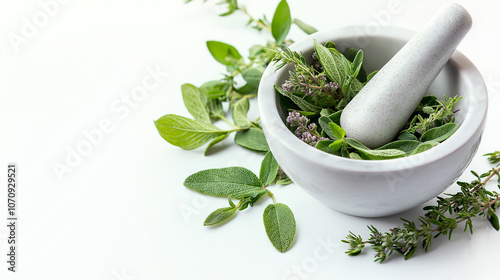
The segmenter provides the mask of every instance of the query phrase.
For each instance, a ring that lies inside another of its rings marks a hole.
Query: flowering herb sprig
[[[365,240],[360,236],[350,232],[342,242],[350,244],[346,254],[353,256],[360,254],[365,245],[370,245],[375,252],[375,262],[382,262],[394,252],[400,253],[406,259],[410,258],[421,245],[426,253],[432,243],[432,239],[445,234],[450,239],[453,231],[457,228],[460,223],[465,223],[464,230],[473,233],[473,218],[481,217],[487,219],[496,231],[500,229],[498,216],[494,212],[500,205],[500,196],[498,192],[486,190],[486,185],[494,176],[498,176],[500,181],[500,165],[482,174],[470,171],[477,178],[469,183],[463,182],[456,182],[462,189],[455,194],[449,194],[445,197],[437,197],[437,205],[424,206],[426,213],[418,218],[419,226],[414,222],[402,218],[403,225],[391,229],[383,234],[372,225],[368,226],[370,233],[370,238]],[[485,154],[490,156],[490,162],[498,162],[495,158],[495,153]]]
[[[309,120],[306,116],[302,116],[299,112],[295,111],[290,112],[286,120],[287,124],[293,129],[295,135],[301,139],[304,142],[312,146],[316,146],[317,142],[321,140],[327,140],[328,138],[321,136],[317,131],[317,125]]]

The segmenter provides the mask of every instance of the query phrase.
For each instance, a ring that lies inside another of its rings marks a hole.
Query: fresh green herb
[[[265,154],[258,176],[250,170],[240,167],[234,167],[203,170],[189,176],[184,183],[186,187],[203,194],[226,197],[230,206],[214,210],[204,221],[205,226],[219,225],[227,222],[239,212],[253,206],[258,200],[267,195],[274,201],[264,209],[263,219],[268,238],[276,249],[283,253],[289,248],[295,236],[296,224],[292,211],[285,204],[277,203],[273,193],[267,188],[274,184],[285,185],[293,182],[281,169],[271,153],[257,119],[252,121],[247,117],[250,105],[249,100],[256,96],[259,82],[265,67],[273,60],[280,67],[293,62],[295,69],[284,87],[275,87],[290,113],[286,121],[291,130],[305,142],[323,151],[354,159],[385,159],[411,155],[427,150],[450,136],[459,127],[454,123],[454,108],[460,98],[454,97],[440,101],[434,96],[424,97],[408,124],[395,141],[373,150],[346,136],[339,123],[342,110],[347,104],[378,71],[367,74],[363,67],[363,51],[349,48],[341,55],[332,41],[322,45],[316,42],[311,64],[307,64],[302,54],[291,51],[288,47],[293,41],[286,38],[291,24],[295,24],[307,34],[315,33],[316,29],[297,19],[291,19],[289,6],[285,0],[280,1],[271,22],[264,17],[256,19],[235,0],[222,0],[217,4],[227,8],[219,16],[226,16],[242,11],[249,19],[248,24],[253,28],[270,32],[275,40],[262,45],[255,45],[250,48],[248,59],[244,58],[237,49],[226,43],[215,41],[207,41],[207,48],[215,60],[225,67],[226,71],[222,79],[209,81],[198,87],[190,84],[184,84],[181,88],[184,104],[194,119],[168,114],[155,121],[158,132],[169,143],[187,150],[198,148],[206,144],[205,155],[215,145],[235,132],[234,142],[242,147]],[[477,179],[470,183],[458,182],[463,191],[445,198],[438,197],[438,206],[426,206],[427,214],[419,219],[422,224],[418,229],[414,223],[404,219],[404,225],[383,234],[373,227],[368,226],[372,234],[370,240],[364,241],[361,236],[350,233],[344,242],[351,244],[347,254],[358,255],[367,243],[376,251],[376,261],[382,262],[395,250],[408,257],[414,253],[420,240],[426,251],[431,244],[432,235],[450,234],[461,221],[472,231],[471,217],[485,216],[496,230],[500,229],[498,216],[494,212],[500,203],[498,193],[487,191],[484,186],[495,175],[499,175],[499,166],[479,176],[473,172]],[[487,154],[491,163],[500,163],[500,151]],[[222,129],[213,124],[223,121],[231,128]],[[239,87],[236,80],[241,80],[245,83]],[[232,122],[226,118],[229,114],[232,118]]]
[[[291,244],[294,238],[296,225],[293,214],[289,207],[281,203],[277,203],[273,193],[266,188],[273,184],[285,184],[290,182],[280,170],[278,164],[271,153],[269,151],[265,156],[262,162],[259,177],[250,170],[240,167],[233,167],[203,170],[191,175],[185,180],[184,185],[188,188],[206,195],[228,197],[229,207],[218,208],[205,219],[204,226],[210,226],[222,223],[233,217],[236,212],[251,207],[264,195],[269,195],[272,199],[274,203],[268,205],[264,211],[263,218],[266,232],[272,244],[278,251],[283,252],[287,250]],[[238,204],[233,203],[232,199],[239,200]]]
[[[375,252],[375,262],[382,262],[394,252],[400,253],[407,259],[412,256],[420,245],[427,252],[432,243],[432,239],[442,235],[447,235],[450,240],[453,231],[457,228],[459,223],[465,223],[464,231],[469,230],[472,235],[473,227],[472,220],[476,217],[482,217],[488,219],[494,229],[499,230],[499,220],[494,211],[500,206],[500,193],[486,189],[486,184],[496,175],[500,178],[500,165],[481,175],[471,170],[476,179],[469,183],[463,182],[456,182],[461,187],[461,191],[455,194],[449,194],[445,197],[437,197],[437,205],[423,207],[428,212],[418,218],[419,226],[414,222],[402,218],[403,225],[391,229],[383,234],[373,226],[368,226],[371,234],[369,240],[364,240],[360,235],[356,235],[351,232],[342,242],[350,244],[346,254],[353,256],[358,255],[368,243]],[[498,163],[498,152],[487,154],[491,163]]]
[[[280,86],[275,86],[276,91],[281,95],[286,102],[281,102],[284,109],[289,111],[286,123],[294,134],[303,141],[325,152],[352,159],[382,160],[408,156],[428,150],[448,138],[458,129],[459,125],[454,122],[454,108],[461,97],[444,98],[442,102],[432,95],[424,97],[405,127],[394,141],[377,149],[371,149],[363,145],[354,139],[346,138],[345,132],[339,125],[340,117],[342,110],[377,72],[372,72],[368,76],[362,66],[364,57],[362,50],[348,49],[342,54],[335,48],[335,44],[329,41],[323,45],[313,39],[315,53],[311,55],[311,63],[309,64],[303,54],[292,51],[285,46],[272,51],[275,55],[272,61],[278,70],[290,63],[294,65],[295,69],[289,72],[289,78]],[[308,118],[315,119],[319,113],[318,126]],[[343,137],[335,136],[336,132],[343,132]],[[403,140],[412,142],[399,142]]]
[[[213,146],[225,140],[231,133],[235,132],[234,142],[240,146],[259,153],[266,153],[262,163],[259,177],[247,169],[240,167],[234,167],[204,170],[191,175],[184,182],[185,186],[202,194],[227,197],[230,206],[217,209],[206,218],[204,225],[211,226],[226,222],[240,211],[252,206],[264,195],[272,196],[273,202],[264,210],[264,223],[268,237],[275,248],[281,252],[286,251],[293,240],[296,226],[292,212],[285,204],[277,203],[274,195],[266,188],[272,184],[286,185],[292,182],[279,166],[271,153],[258,119],[248,120],[251,99],[257,96],[257,90],[264,70],[275,56],[277,47],[290,45],[293,41],[286,38],[293,23],[308,34],[316,32],[316,29],[297,19],[292,19],[287,1],[283,0],[278,4],[271,22],[264,17],[258,19],[249,14],[246,8],[240,5],[237,0],[221,0],[218,4],[226,8],[219,16],[227,16],[240,11],[249,18],[248,25],[258,30],[267,30],[276,41],[260,45],[253,45],[249,50],[248,60],[244,58],[234,46],[220,41],[207,41],[206,46],[212,57],[226,69],[222,79],[209,81],[198,87],[191,84],[183,84],[181,88],[184,104],[193,119],[168,113],[154,122],[161,137],[171,144],[187,150],[196,149],[206,144],[205,155],[209,154]],[[225,129],[219,127],[217,122],[225,122]],[[244,84],[240,86],[237,82],[242,80]],[[240,200],[236,204],[232,200]],[[232,121],[227,118],[230,114]]]

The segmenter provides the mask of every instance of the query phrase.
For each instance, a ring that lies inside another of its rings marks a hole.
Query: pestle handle
[[[345,108],[341,116],[341,125],[346,132],[347,136],[355,139],[368,147],[373,148],[379,147],[389,142],[395,138],[416,108],[429,87],[472,26],[472,20],[470,14],[461,6],[453,2],[442,7],[427,23],[423,28],[410,39],[406,44],[365,86],[351,101]]]

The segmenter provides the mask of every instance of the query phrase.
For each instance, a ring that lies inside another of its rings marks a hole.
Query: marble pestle
[[[416,33],[394,57],[385,65],[380,70],[351,101],[343,111],[340,122],[348,137],[353,138],[370,148],[377,148],[389,142],[395,138],[416,108],[429,87],[451,56],[458,45],[469,31],[472,25],[471,15],[461,6],[453,2],[442,7],[427,23],[420,31]]]

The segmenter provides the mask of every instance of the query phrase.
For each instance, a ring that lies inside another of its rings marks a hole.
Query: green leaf
[[[248,98],[242,98],[236,103],[235,104],[232,110],[232,117],[235,125],[242,128],[249,128],[251,125],[250,121],[247,119],[247,115],[249,108],[249,102]]]
[[[224,65],[228,66],[242,63],[243,59],[237,49],[230,45],[222,42],[216,41],[207,41],[207,46],[210,52],[215,59],[215,60]]]
[[[334,140],[338,140],[338,139],[333,133],[329,125],[332,121],[329,117],[323,116],[321,116],[318,120],[318,122],[320,126],[329,138],[333,139]]]
[[[459,125],[456,123],[448,123],[441,126],[433,128],[427,131],[421,136],[420,141],[429,141],[431,140],[441,142],[447,139],[448,138],[458,129]]]
[[[189,84],[183,84],[181,87],[182,94],[185,106],[190,113],[195,119],[195,120],[207,123],[211,123],[209,112],[206,110],[207,98],[205,94],[203,94],[201,90],[193,85]]]
[[[243,147],[247,148],[251,150],[265,152],[269,151],[269,147],[265,138],[263,131],[259,129],[251,127],[247,130],[237,132],[234,139],[235,143]]]
[[[247,83],[243,86],[237,89],[236,91],[242,95],[250,95],[257,94],[258,90],[258,87],[256,87]]]
[[[362,66],[363,60],[363,51],[361,50],[359,50],[356,55],[352,63],[351,70],[351,74],[355,79],[358,75],[358,73],[359,73]]]
[[[327,41],[324,45],[326,48],[331,49],[336,49],[336,45],[335,43],[331,41]]]
[[[155,125],[162,138],[171,144],[187,150],[196,149],[212,139],[227,133],[227,131],[220,130],[219,128],[209,123],[202,122],[186,118],[178,115],[168,114],[155,121]]]
[[[400,150],[404,152],[405,152],[407,156],[411,154],[423,143],[418,141],[412,140],[400,140],[398,141],[394,141],[387,144],[381,147],[376,149],[377,150],[392,149],[396,149]]]
[[[269,239],[273,245],[277,250],[281,252],[285,252],[289,247],[294,239],[296,228],[296,224],[294,216],[292,212],[289,207],[281,203],[268,205],[264,211],[263,218],[266,231]]]
[[[410,155],[414,155],[425,151],[428,150],[433,147],[439,144],[439,142],[435,141],[427,141],[425,142],[420,144]]]
[[[188,188],[203,194],[217,196],[230,196],[239,199],[246,197],[254,197],[263,192],[268,192],[263,187],[262,183],[258,177],[251,171],[242,167],[226,167],[228,168],[210,169],[200,171],[191,175],[184,181],[184,185]]]
[[[206,218],[204,222],[204,226],[210,226],[218,224],[226,220],[235,214],[237,208],[231,207],[227,207],[223,208],[220,208],[214,211]]]
[[[334,152],[338,151],[341,147],[344,141],[341,139],[335,141],[329,145],[329,149]]]
[[[230,134],[231,133],[225,133],[212,140],[207,146],[204,152],[204,155],[207,156],[208,154],[209,149],[216,144],[226,139]]]
[[[263,74],[264,70],[262,67],[253,67],[246,69],[242,74],[243,79],[246,81],[249,86],[256,88],[258,88],[261,78]]]
[[[366,82],[369,82],[378,72],[378,70],[376,70],[374,71],[369,74],[368,73],[367,80]]]
[[[353,48],[348,48],[343,52],[344,57],[354,64],[355,59],[357,54],[360,51]],[[362,83],[366,82],[367,78],[367,74],[364,68],[361,66],[359,71],[358,73],[355,77]]]
[[[321,112],[322,108],[314,105],[310,103],[304,99],[282,89],[281,87],[274,85],[274,88],[282,95],[289,98],[292,102],[296,104],[301,110],[318,113]]]
[[[337,82],[341,89],[344,84],[346,76],[343,59],[346,59],[342,55],[337,52],[338,54],[330,51],[329,49],[317,42],[317,40],[314,40],[314,48],[318,58],[320,62],[323,67],[328,78],[333,82]]]
[[[289,7],[286,0],[282,0],[278,5],[275,11],[271,24],[271,28],[272,34],[278,45],[284,42],[289,31],[292,23],[292,21]]]
[[[418,141],[418,138],[413,134],[405,130],[400,133],[397,138],[399,139],[397,140],[411,140]]]
[[[353,152],[349,154],[349,156],[352,160],[353,159],[363,160],[363,158],[358,154],[354,152]]]
[[[223,13],[222,13],[218,15],[222,17],[227,16],[233,14],[235,11],[239,9],[237,2],[237,0],[223,0],[220,2],[216,4],[221,5],[226,5],[227,11]]]
[[[344,138],[346,134],[345,130],[340,127],[340,126],[333,122],[330,122],[329,125],[330,129],[335,137],[335,138],[340,139],[344,139]]]
[[[318,141],[315,147],[320,150],[324,152],[331,153],[332,155],[333,151],[328,147],[334,142],[336,142],[333,140],[322,140]]]
[[[495,230],[499,231],[500,229],[499,220],[498,216],[494,213],[491,213],[490,217],[488,219],[491,224]]]
[[[303,31],[307,34],[309,35],[318,32],[316,31],[318,30],[311,26],[296,18],[293,21],[294,25],[295,24]]]
[[[267,152],[261,164],[261,168],[260,170],[259,177],[262,182],[265,186],[272,184],[276,178],[277,174],[278,174],[279,166],[277,162],[271,152],[269,152],[271,151]]]
[[[402,151],[395,149],[376,150],[372,150],[357,141],[353,139],[346,139],[347,144],[358,151],[358,152],[362,158],[372,160],[381,160],[398,158],[406,156],[406,154]]]

